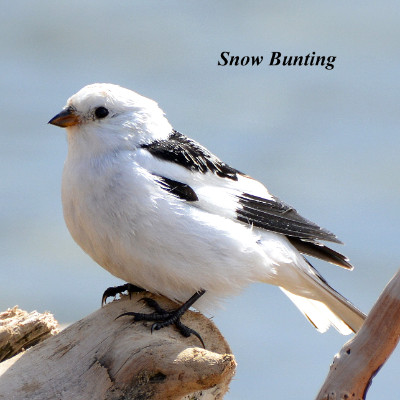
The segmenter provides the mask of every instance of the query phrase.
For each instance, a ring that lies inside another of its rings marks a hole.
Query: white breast
[[[222,216],[203,211],[169,195],[155,183],[153,175],[136,163],[134,153],[126,152],[117,156],[94,160],[67,160],[63,175],[62,196],[65,220],[73,238],[94,260],[117,277],[153,292],[158,292],[170,298],[185,301],[196,291],[204,289],[208,292],[200,304],[213,303],[218,299],[234,293],[250,282],[261,280],[272,280],[275,272],[275,263],[265,255],[262,246],[258,243],[259,233],[249,227]]]

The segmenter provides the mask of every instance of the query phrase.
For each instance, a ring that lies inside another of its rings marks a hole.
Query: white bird
[[[68,99],[67,106],[48,123],[67,129],[68,153],[64,167],[62,183],[62,199],[65,221],[74,240],[102,267],[123,280],[151,292],[163,295],[183,305],[175,311],[167,312],[150,300],[146,302],[156,310],[151,314],[126,313],[137,320],[146,319],[155,321],[154,330],[174,323],[184,335],[198,334],[180,322],[180,317],[194,302],[197,309],[206,310],[227,296],[233,295],[251,282],[264,282],[280,287],[314,326],[322,333],[332,325],[343,335],[358,331],[366,316],[328,285],[301,253],[313,256],[348,269],[352,268],[347,258],[322,244],[320,240],[341,243],[335,235],[302,217],[294,209],[271,194],[264,185],[223,162],[201,145],[173,129],[156,102],[132,91],[113,84],[93,84],[85,87]],[[105,296],[119,292],[107,291]]]

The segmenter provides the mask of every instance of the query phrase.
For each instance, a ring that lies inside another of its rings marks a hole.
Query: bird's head
[[[50,120],[49,124],[61,127],[67,130],[69,141],[78,141],[83,140],[102,146],[106,145],[115,146],[124,144],[127,146],[134,147],[167,137],[172,130],[171,126],[156,102],[135,92],[113,84],[96,83],[86,86],[69,98],[64,109]]]

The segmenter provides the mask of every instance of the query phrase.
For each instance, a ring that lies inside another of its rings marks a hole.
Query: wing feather
[[[158,141],[145,145],[136,153],[137,161],[154,175],[158,175],[163,189],[187,202],[191,206],[197,207],[207,212],[220,215],[248,225],[285,235],[292,244],[300,252],[349,269],[353,268],[347,258],[341,254],[318,242],[319,240],[342,243],[334,234],[303,217],[292,207],[270,194],[264,185],[224,163],[218,158],[198,143],[177,132],[173,131],[168,140]]]
[[[239,205],[237,209],[238,220],[261,228],[297,238],[312,240],[324,240],[339,243],[341,243],[334,234],[299,215],[295,209],[276,198],[270,199],[266,199],[246,193],[244,193],[238,196],[238,201]]]

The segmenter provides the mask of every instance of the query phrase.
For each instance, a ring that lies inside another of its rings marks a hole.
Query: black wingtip
[[[334,237],[330,240],[328,241],[330,241],[334,243],[335,243],[339,244],[344,245],[344,242],[339,239],[336,235],[332,234],[330,234]]]
[[[320,234],[318,238],[316,239],[326,241],[343,245],[344,244],[335,234],[328,230],[320,227]]]
[[[323,244],[316,241],[308,241],[293,237],[287,237],[291,243],[299,252],[328,262],[332,264],[337,265],[344,268],[348,270],[353,270],[354,268],[347,257],[336,251],[328,247]]]

